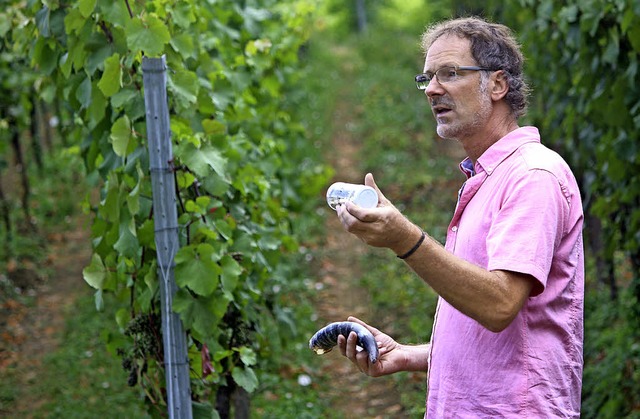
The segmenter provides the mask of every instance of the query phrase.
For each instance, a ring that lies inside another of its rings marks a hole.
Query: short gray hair
[[[476,17],[465,17],[441,22],[430,26],[422,36],[421,45],[425,54],[435,41],[442,36],[453,34],[461,38],[469,39],[471,44],[471,53],[479,66],[490,68],[500,69],[504,71],[509,87],[505,100],[509,105],[516,119],[525,114],[528,104],[529,88],[524,78],[523,71],[524,58],[519,45],[509,28],[501,24],[492,23]]]

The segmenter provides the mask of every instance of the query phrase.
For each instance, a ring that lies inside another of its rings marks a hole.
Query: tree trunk
[[[635,319],[635,324],[632,325],[637,336],[640,336],[640,302],[640,280],[640,252],[636,252],[630,256],[632,272],[631,290],[636,302],[633,306],[633,310],[635,311],[635,315],[631,318]]]
[[[6,233],[6,239],[4,240],[5,250],[5,256],[8,256],[10,253],[11,244],[13,240],[12,230],[11,226],[10,215],[10,206],[5,196],[2,184],[2,180],[0,175],[0,216],[4,225]]]
[[[243,388],[237,387],[233,394],[234,416],[235,419],[250,419],[250,397],[248,392]]]
[[[250,397],[248,392],[237,385],[229,375],[227,381],[228,385],[220,386],[218,389],[216,396],[216,409],[221,419],[250,419]]]
[[[38,99],[34,92],[32,107],[30,115],[30,126],[32,147],[37,169],[39,174],[42,175],[43,171],[42,145],[41,140],[44,129],[41,107]]]
[[[49,107],[45,102],[39,101],[40,116],[42,131],[42,142],[44,146],[49,153],[53,150],[53,135],[54,127],[50,124],[52,124],[52,119],[51,115],[49,111]]]
[[[216,396],[216,409],[219,415],[220,419],[230,419],[231,409],[231,398],[233,390],[234,382],[230,376],[227,381],[228,385],[222,385],[218,388]]]
[[[24,159],[22,149],[20,143],[20,134],[19,129],[15,120],[9,122],[13,125],[11,143],[15,156],[15,167],[21,179],[22,190],[21,201],[24,218],[24,227],[31,231],[35,231],[35,225],[33,224],[30,212],[30,185],[28,177],[27,168]]]

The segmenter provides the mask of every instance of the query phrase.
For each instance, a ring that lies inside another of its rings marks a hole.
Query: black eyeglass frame
[[[427,87],[431,80],[435,77],[438,83],[442,84],[439,79],[437,73],[442,70],[447,68],[456,70],[456,72],[461,71],[497,71],[500,69],[494,69],[485,67],[473,66],[444,66],[436,70],[430,77],[428,74],[424,73],[417,74],[415,77],[416,86],[418,90],[426,90]]]

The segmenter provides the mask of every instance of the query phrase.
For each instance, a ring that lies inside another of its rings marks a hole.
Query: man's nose
[[[443,95],[443,86],[438,82],[437,77],[433,77],[429,82],[424,92],[427,97],[430,98],[433,96]]]

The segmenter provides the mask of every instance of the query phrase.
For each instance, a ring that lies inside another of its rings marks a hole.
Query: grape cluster
[[[120,348],[116,351],[122,359],[122,368],[129,373],[127,384],[132,387],[137,384],[139,375],[145,373],[147,369],[147,359],[150,357],[155,358],[162,363],[162,340],[160,319],[158,314],[141,314],[133,318],[128,324],[123,334],[133,339],[133,344],[129,349]]]
[[[157,314],[152,313],[150,314],[142,314],[135,317],[129,322],[125,331],[125,335],[131,337],[134,342],[134,355],[138,358],[145,358],[148,356],[161,357],[162,351],[162,340],[160,320]]]

